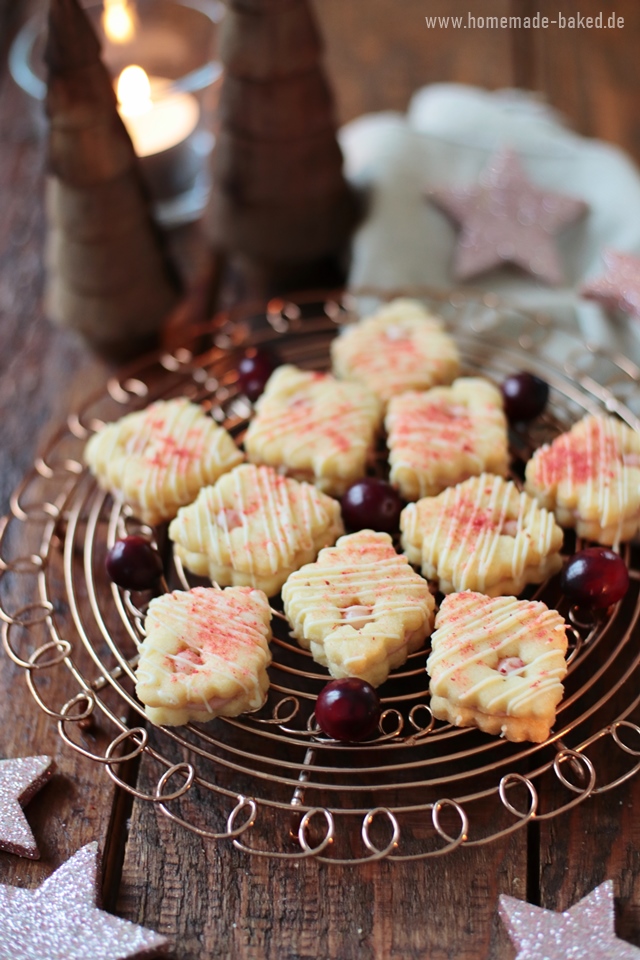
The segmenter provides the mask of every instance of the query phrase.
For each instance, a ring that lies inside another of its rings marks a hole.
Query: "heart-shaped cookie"
[[[166,401],[157,401],[145,409],[128,415],[99,429],[89,440],[85,449],[85,461],[101,486],[116,496],[122,496],[142,521],[152,525],[174,517],[179,507],[192,502],[202,487],[213,482],[244,459],[230,435],[207,415],[202,407],[182,397]]]
[[[560,523],[567,527],[575,527],[578,535],[605,545],[614,545],[632,538],[640,528],[640,435],[621,421],[609,416],[587,416],[573,426],[570,430],[536,451],[526,467],[526,490],[548,509],[553,509]]]
[[[256,414],[247,431],[244,441],[248,461],[271,466],[293,478],[313,482],[323,491],[335,496],[341,496],[350,484],[364,475],[368,456],[371,452],[382,416],[380,403],[371,391],[359,384],[342,382],[327,374],[299,369],[292,365],[283,365],[274,371],[256,405]]]
[[[435,496],[443,490],[472,476],[487,472],[504,476],[508,473],[509,461],[506,420],[500,391],[485,378],[459,378],[449,387],[436,387],[425,392],[408,391],[392,398],[389,404],[385,422],[388,435],[390,481],[407,501],[426,496]]]
[[[271,611],[265,594],[245,586],[225,589],[197,587],[189,591],[175,591],[151,600],[145,622],[146,636],[142,644],[137,672],[136,691],[148,717],[157,724],[179,725],[192,721],[208,721],[217,716],[231,717],[260,709],[266,699],[269,683],[266,669],[271,661],[269,646]]]
[[[430,676],[431,709],[434,716],[458,726],[476,726],[485,732],[504,735],[508,740],[542,742],[548,737],[555,718],[556,707],[563,695],[562,681],[566,674],[566,624],[558,612],[537,601],[520,601],[513,597],[489,597],[473,592],[464,592],[445,597],[436,618],[427,670]]]
[[[271,468],[244,464],[226,474],[213,486],[203,488],[193,504],[181,509],[169,529],[175,552],[189,570],[201,576],[207,576],[220,585],[250,585],[262,590],[269,596],[276,594],[289,575],[303,564],[315,559],[321,548],[334,542],[344,532],[339,503],[310,485],[284,477]]]
[[[438,384],[448,384],[457,376],[460,364],[458,350],[452,338],[445,332],[442,320],[430,312],[419,301],[406,298],[399,298],[381,306],[374,314],[344,328],[340,335],[332,341],[331,348],[333,370],[339,378],[364,384],[386,404],[392,396],[411,390],[425,390]]]
[[[390,670],[405,662],[409,653],[419,648],[430,633],[433,623],[434,600],[424,579],[414,572],[404,557],[396,553],[391,538],[386,534],[365,530],[339,539],[335,547],[322,549],[315,563],[308,564],[290,576],[282,591],[285,612],[292,626],[293,634],[304,648],[310,649],[315,661],[327,667],[334,678],[358,677],[376,686],[386,680]]]
[[[410,562],[420,567],[426,579],[436,580],[442,593],[475,589],[490,596],[519,594],[527,583],[539,583],[562,568],[560,552],[564,536],[553,515],[510,481],[490,474],[482,474],[446,490],[436,497],[428,497],[408,505],[401,514],[402,546]]]

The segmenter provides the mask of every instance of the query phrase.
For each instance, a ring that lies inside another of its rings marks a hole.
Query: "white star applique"
[[[467,280],[508,263],[515,264],[546,284],[559,285],[563,279],[555,238],[556,234],[586,213],[587,205],[581,200],[539,188],[529,180],[516,153],[510,149],[502,148],[493,155],[476,183],[471,185],[437,188],[429,193],[429,199],[459,225],[460,229],[454,254],[453,268],[456,279]]]
[[[618,308],[637,320],[640,320],[640,257],[610,249],[605,249],[602,254],[606,269],[604,274],[585,283],[580,289],[580,294],[586,298],[599,301],[607,308]]]
[[[518,951],[516,960],[640,960],[640,949],[616,937],[614,926],[614,904],[613,883],[609,880],[597,887],[571,908],[561,913],[543,909],[508,896],[501,896],[499,900],[499,912],[511,940]]]
[[[165,951],[168,945],[166,938],[148,929],[109,914],[96,907],[98,854],[97,843],[91,843],[82,848],[56,871],[35,891],[0,884],[0,960],[118,960],[153,956]]]

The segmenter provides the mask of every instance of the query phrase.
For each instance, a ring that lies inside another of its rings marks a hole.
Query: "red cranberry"
[[[358,678],[345,678],[329,682],[318,696],[315,711],[316,719],[323,732],[333,739],[341,741],[361,741],[371,736],[377,728],[381,712],[380,699],[375,689],[368,683]]]
[[[626,565],[619,555],[604,547],[590,547],[574,555],[569,561],[562,574],[562,589],[570,602],[582,606],[598,609],[606,608],[622,599],[625,595],[629,586],[629,575]]]
[[[549,385],[543,380],[529,372],[521,372],[507,376],[502,385],[502,392],[506,416],[512,422],[528,421],[538,416],[546,406],[549,394]]]
[[[277,361],[271,353],[265,349],[251,348],[240,361],[238,365],[239,384],[249,400],[254,401],[263,393],[266,383],[277,365]]]
[[[146,538],[135,535],[131,535],[116,542],[108,552],[106,559],[106,570],[111,580],[118,585],[129,590],[144,590],[151,589],[156,583],[163,571],[162,560],[158,552]]]
[[[370,529],[390,533],[398,531],[399,519],[403,504],[398,492],[388,483],[376,478],[364,478],[351,485],[342,497],[341,505],[343,517],[346,525],[350,530]]]

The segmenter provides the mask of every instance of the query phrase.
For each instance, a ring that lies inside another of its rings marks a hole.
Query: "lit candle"
[[[163,95],[162,91],[170,88],[170,81],[162,78],[149,77],[140,66],[131,66],[122,71],[117,86],[117,93],[120,113],[131,138],[138,157],[145,157],[165,151],[185,140],[192,134],[198,123],[200,111],[196,98],[192,94],[174,92]]]
[[[191,94],[171,91],[171,80],[159,77],[149,77],[141,67],[132,65],[122,71],[117,84],[117,92],[120,114],[130,136],[136,153],[142,161],[153,192],[159,197],[172,195],[184,188],[184,184],[194,177],[195,155],[189,149],[189,139],[197,127],[200,116],[200,108],[197,99]]]
[[[107,37],[115,43],[126,44],[133,39],[136,27],[135,9],[131,7],[128,0],[104,0],[103,28]]]

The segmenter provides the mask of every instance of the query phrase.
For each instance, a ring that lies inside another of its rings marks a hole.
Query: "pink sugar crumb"
[[[462,656],[472,655],[475,651],[474,644],[469,642],[462,645],[459,651]]]
[[[351,448],[351,442],[345,435],[334,428],[330,428],[322,431],[327,440],[329,440],[334,448],[340,452],[344,453],[349,451]]]
[[[288,402],[288,406],[290,409],[301,408],[309,408],[311,405],[311,400],[307,394],[298,393],[293,395]]]
[[[186,661],[192,664],[200,666],[204,663],[201,655],[195,650],[187,648],[177,654],[181,661]]]
[[[226,659],[232,659],[236,652],[238,644],[237,639],[234,635],[224,631],[224,628],[212,623],[211,625],[200,630],[195,638],[194,642],[202,649]]]
[[[450,514],[450,519],[455,525],[454,532],[459,535],[464,531],[480,534],[482,532],[487,531],[496,530],[497,524],[492,514],[478,509],[473,503],[469,503],[463,500],[454,506]]]
[[[466,408],[433,404],[408,412],[400,425],[400,430],[406,424],[408,428],[412,426],[422,426],[426,428],[437,425],[456,427],[455,436],[464,428],[471,425],[471,419]]]
[[[203,453],[202,443],[191,447],[179,446],[171,435],[155,437],[157,448],[152,456],[146,460],[148,465],[165,469],[172,465],[179,471],[186,471],[192,462],[201,458]]]
[[[225,508],[219,511],[215,518],[217,525],[230,532],[235,529],[242,526],[243,524],[242,516],[234,509]]]
[[[522,669],[525,665],[524,661],[517,657],[510,657],[508,658],[504,658],[498,663],[497,668],[498,672],[502,675],[507,676]]]
[[[144,422],[146,428],[154,432],[161,432],[166,426],[166,419],[162,416],[156,416],[154,411],[152,416],[147,417]]]
[[[542,450],[539,455],[538,474],[542,483],[549,484],[556,483],[569,476],[576,484],[584,483],[599,476],[603,467],[619,460],[620,452],[614,438],[601,436],[598,431],[592,429],[592,444],[595,449],[586,449],[587,439],[570,434],[562,436],[552,443],[550,447]],[[609,477],[614,476],[610,470],[606,472]]]

